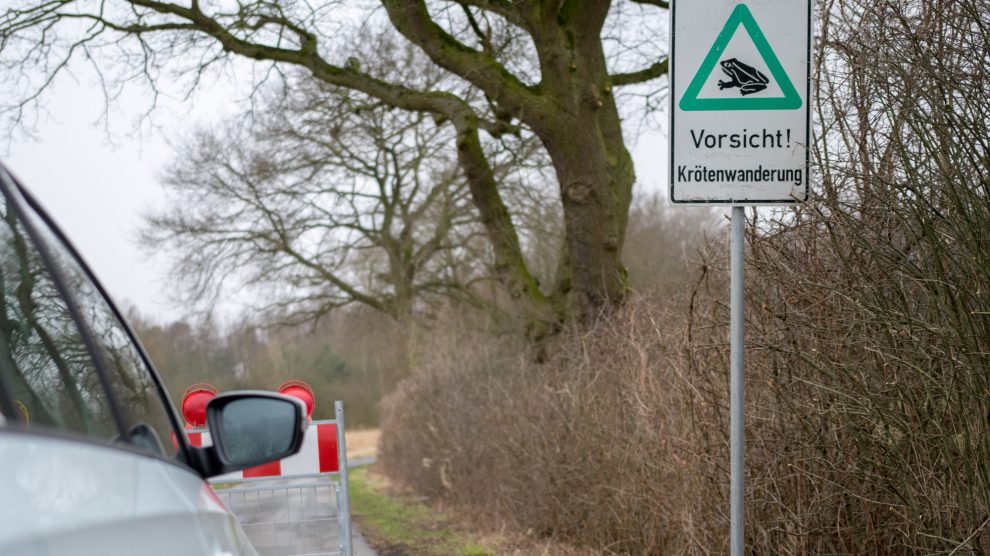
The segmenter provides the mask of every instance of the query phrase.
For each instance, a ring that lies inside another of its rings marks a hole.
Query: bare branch
[[[657,7],[663,9],[669,9],[669,1],[665,0],[630,0],[631,2],[643,5],[648,5]]]
[[[477,51],[465,45],[437,25],[431,18],[423,0],[382,0],[390,19],[397,30],[424,51],[438,65],[466,79],[480,88],[490,97],[514,116],[525,121],[531,121],[548,108],[548,101],[525,84],[488,54]]]
[[[669,58],[665,58],[646,68],[634,72],[615,74],[610,76],[611,83],[615,86],[619,86],[642,83],[648,81],[667,75],[669,68]]]
[[[470,6],[496,14],[504,18],[511,23],[522,28],[529,28],[529,25],[522,11],[523,9],[518,3],[514,4],[503,0],[451,0],[463,6]]]
[[[196,296],[207,296],[231,276],[266,293],[269,309],[280,313],[293,306],[300,316],[318,316],[349,303],[360,303],[402,321],[419,305],[437,296],[460,300],[473,298],[472,285],[491,278],[484,261],[492,254],[486,243],[478,250],[469,247],[482,236],[465,178],[447,147],[453,142],[450,126],[436,127],[427,116],[413,112],[390,112],[387,106],[354,101],[352,92],[330,92],[302,81],[288,99],[274,98],[254,117],[258,124],[245,130],[231,121],[218,132],[201,132],[183,151],[167,174],[167,183],[174,196],[175,206],[149,218],[146,245],[166,245],[178,257],[172,269],[184,286],[192,285]]]
[[[472,29],[483,46],[484,51],[490,55],[494,55],[491,40],[491,34],[490,29],[486,31],[481,29],[481,27],[471,10],[465,3],[459,3]]]

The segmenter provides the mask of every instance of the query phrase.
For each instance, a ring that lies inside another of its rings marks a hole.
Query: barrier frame
[[[344,409],[342,401],[334,401],[335,419],[329,420],[311,421],[307,431],[316,428],[313,426],[332,424],[336,425],[338,469],[334,471],[302,474],[255,477],[232,477],[228,474],[208,479],[210,485],[235,483],[239,486],[217,491],[217,495],[243,493],[259,490],[249,485],[259,482],[292,479],[333,479],[336,475],[337,514],[341,543],[337,552],[321,553],[327,556],[336,555],[353,556],[348,470],[346,446]],[[334,482],[297,485],[285,485],[266,487],[262,490],[289,490],[317,486],[334,486]],[[186,433],[210,433],[205,429],[190,429]]]

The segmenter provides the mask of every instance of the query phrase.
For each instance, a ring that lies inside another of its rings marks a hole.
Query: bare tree
[[[173,255],[172,275],[187,301],[211,300],[230,279],[251,286],[269,315],[292,325],[321,318],[332,309],[360,303],[407,323],[416,308],[445,298],[484,304],[476,286],[490,275],[486,265],[489,250],[469,196],[468,187],[447,145],[453,140],[448,126],[437,126],[428,114],[393,110],[365,96],[304,81],[289,90],[270,91],[265,101],[251,114],[229,120],[215,129],[201,129],[183,145],[163,177],[171,198],[167,207],[149,215],[142,242],[151,249],[164,249]]]
[[[620,259],[635,174],[625,145],[615,88],[654,80],[667,74],[667,58],[653,41],[628,33],[630,17],[661,16],[665,0],[568,0],[511,2],[504,0],[380,0],[389,25],[428,56],[434,64],[477,92],[474,102],[444,87],[428,88],[415,81],[394,83],[362,67],[362,54],[337,40],[360,2],[307,3],[256,1],[231,6],[194,0],[187,4],[154,0],[63,0],[56,2],[24,2],[0,16],[0,48],[7,73],[27,66],[43,70],[40,81],[10,79],[7,85],[20,88],[12,113],[16,121],[54,78],[77,58],[94,62],[112,97],[126,83],[141,76],[154,93],[171,68],[193,88],[208,69],[234,55],[273,63],[276,69],[296,65],[322,83],[359,91],[395,108],[433,114],[453,126],[458,162],[468,181],[470,194],[491,245],[495,273],[526,320],[542,331],[570,313],[589,315],[624,298],[627,273]],[[482,131],[495,138],[523,128],[533,131],[547,152],[558,180],[566,233],[566,246],[552,287],[542,291],[523,255],[519,237],[483,144]],[[365,19],[362,32],[372,25]]]

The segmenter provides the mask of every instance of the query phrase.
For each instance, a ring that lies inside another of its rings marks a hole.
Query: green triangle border
[[[681,111],[778,110],[795,110],[801,108],[803,102],[748,7],[744,4],[737,4],[679,103]],[[740,25],[744,27],[780,88],[784,96],[772,98],[697,98],[708,77]]]

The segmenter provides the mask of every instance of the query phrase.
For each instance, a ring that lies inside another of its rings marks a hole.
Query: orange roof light
[[[300,380],[290,380],[283,383],[278,389],[279,393],[295,397],[303,401],[306,407],[307,414],[307,418],[311,418],[315,403],[315,395],[311,387],[306,383]]]
[[[186,428],[201,428],[206,427],[206,407],[209,401],[215,397],[219,392],[217,388],[209,384],[202,383],[195,384],[186,389],[182,397],[181,406],[182,414],[186,422]]]

